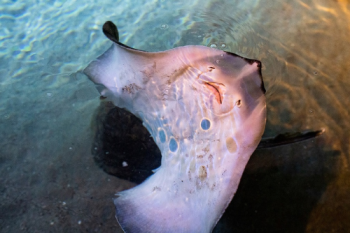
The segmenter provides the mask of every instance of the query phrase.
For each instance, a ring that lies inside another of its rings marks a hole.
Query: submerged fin
[[[280,134],[275,137],[271,138],[263,138],[259,144],[257,149],[270,148],[285,145],[294,143],[299,142],[317,137],[324,133],[324,130],[318,130],[316,131],[310,131],[302,132],[288,133]]]

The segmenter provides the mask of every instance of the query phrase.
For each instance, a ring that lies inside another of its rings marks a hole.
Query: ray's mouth
[[[203,81],[203,82],[207,89],[208,88],[215,97],[216,101],[220,104],[222,104],[224,96],[223,98],[223,95],[224,91],[222,90],[225,86],[225,85],[220,83],[212,82]]]

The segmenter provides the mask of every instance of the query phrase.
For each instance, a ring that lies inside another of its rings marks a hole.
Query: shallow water
[[[273,136],[280,133],[324,129],[325,133],[314,139],[276,148],[256,150],[249,162],[236,195],[214,231],[225,232],[348,232],[350,228],[350,163],[350,124],[349,120],[350,92],[350,49],[348,43],[350,36],[350,4],[347,0],[267,1],[252,0],[248,1],[168,1],[84,1],[42,1],[22,2],[0,0],[0,133],[0,232],[121,232],[114,217],[114,207],[111,199],[116,192],[133,186],[134,184],[106,174],[95,163],[91,154],[94,134],[91,124],[94,112],[99,106],[99,96],[93,85],[81,72],[86,65],[109,47],[111,42],[105,38],[101,31],[102,24],[107,20],[113,20],[120,29],[121,41],[133,47],[149,51],[157,51],[190,44],[200,44],[219,48],[262,61],[267,98],[268,115],[265,137]]]

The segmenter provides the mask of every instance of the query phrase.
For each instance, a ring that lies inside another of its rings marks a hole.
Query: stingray
[[[266,124],[266,105],[265,90],[261,73],[261,61],[244,58],[236,54],[202,46],[184,46],[161,52],[148,52],[134,49],[120,42],[117,27],[109,21],[103,25],[103,32],[113,43],[108,50],[85,68],[84,72],[96,85],[102,98],[106,98],[118,107],[124,108],[139,118],[150,133],[162,154],[161,165],[152,176],[136,187],[117,193],[114,202],[116,209],[116,217],[123,230],[130,233],[143,232],[211,232],[236,192],[244,169],[250,157],[260,142]]]

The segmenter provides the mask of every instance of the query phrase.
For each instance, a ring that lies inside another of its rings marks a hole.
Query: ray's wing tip
[[[82,70],[82,72],[86,77],[87,75],[87,78],[91,80],[92,82],[93,80],[92,75],[93,77],[91,70],[91,64],[92,62]]]
[[[96,79],[97,79],[95,74],[96,72],[95,73],[96,65],[96,61],[93,61],[89,63],[87,67],[84,68],[82,72],[83,72],[83,74],[87,76],[87,78],[91,80],[96,86]]]
[[[262,62],[258,60],[254,59],[252,59],[241,57],[242,58],[248,63],[251,65],[256,64],[258,76],[260,77],[261,85],[260,83],[260,88],[264,95],[265,93],[266,95],[266,91],[263,79],[262,72]]]
[[[265,88],[263,79],[262,74],[262,62],[258,60],[254,59],[247,58],[231,52],[225,51],[223,51],[227,54],[232,56],[239,57],[246,61],[247,63],[251,65],[255,63],[257,64],[258,72],[259,78],[260,76],[261,83],[260,88],[264,95],[265,93],[266,95],[266,90]]]
[[[127,233],[161,233],[165,232],[170,233],[186,232],[197,233],[210,233],[214,226],[203,220],[200,216],[194,209],[193,213],[189,210],[187,205],[166,205],[171,202],[168,199],[166,192],[160,192],[156,202],[165,202],[159,205],[154,203],[155,201],[154,196],[150,195],[145,195],[146,193],[142,190],[133,188],[128,190],[123,191],[116,194],[121,196],[112,199],[115,205],[115,217],[123,231]],[[161,206],[167,206],[167,208],[158,208]],[[147,185],[148,188],[144,190],[149,190],[149,185]]]
[[[265,93],[266,95],[266,90],[265,88],[263,79],[262,74],[262,62],[258,60],[252,59],[244,59],[247,61],[251,64],[255,63],[257,64],[258,72],[261,82],[260,88],[264,95]]]

